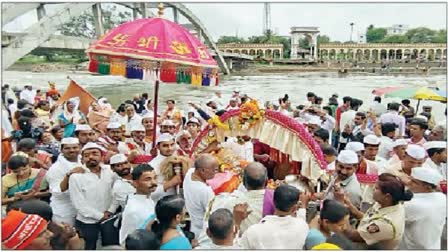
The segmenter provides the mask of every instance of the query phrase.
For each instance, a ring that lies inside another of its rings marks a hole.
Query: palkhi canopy
[[[154,118],[153,145],[155,147],[158,102],[158,93],[159,81],[191,84],[195,86],[212,86],[218,84],[217,64],[208,51],[206,46],[201,43],[198,39],[182,26],[163,18],[163,4],[159,4],[159,18],[144,18],[125,23],[113,29],[89,47],[87,51],[90,60],[89,71],[101,74],[121,75],[133,79],[142,79],[155,82],[154,103]]]

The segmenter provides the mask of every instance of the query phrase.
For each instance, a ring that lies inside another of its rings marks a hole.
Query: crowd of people
[[[191,147],[212,117],[238,108],[253,98],[236,90],[226,99],[219,90],[203,104],[190,103],[184,108],[178,107],[174,99],[166,100],[166,109],[154,114],[154,105],[147,93],[137,95],[114,108],[104,96],[90,103],[88,111],[82,111],[79,96],[60,102],[61,95],[53,83],[45,93],[28,85],[22,90],[13,90],[7,83],[2,90],[2,248],[42,250],[51,249],[89,250],[102,249],[132,250],[247,249],[297,249],[301,250],[402,249],[446,249],[446,144],[446,116],[436,121],[430,106],[424,106],[420,114],[407,99],[383,105],[381,97],[376,97],[370,106],[355,97],[332,95],[327,101],[310,91],[301,104],[293,105],[288,95],[261,105],[263,109],[277,111],[300,122],[320,146],[327,165],[315,185],[299,171],[293,176],[310,186],[308,191],[301,190],[286,181],[279,173],[283,164],[270,154],[271,147],[248,136],[228,137],[224,143],[212,142],[198,153]],[[232,192],[216,194],[209,182],[220,172],[220,162],[214,153],[225,148],[247,164],[241,173],[241,184]],[[267,188],[270,179],[276,180],[275,189]],[[364,177],[374,179],[365,182]],[[154,127],[155,114],[158,122]]]

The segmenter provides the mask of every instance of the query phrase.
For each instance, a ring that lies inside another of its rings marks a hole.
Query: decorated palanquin
[[[300,175],[307,178],[310,184],[310,187],[314,187],[324,171],[327,165],[319,145],[307,131],[303,125],[295,120],[278,112],[270,110],[264,110],[259,108],[257,101],[253,100],[244,104],[237,110],[228,111],[220,117],[215,116],[208,121],[208,124],[200,134],[193,144],[191,156],[197,155],[203,151],[214,141],[221,143],[228,137],[248,136],[270,146],[270,158],[276,161],[280,164],[287,163],[287,171],[283,174],[283,178],[289,174],[293,174]],[[237,165],[230,166],[227,170],[236,176],[240,176],[243,169]],[[269,187],[275,187],[274,182],[269,183]],[[230,191],[235,188],[225,188],[226,191]],[[229,163],[239,163],[234,161]]]

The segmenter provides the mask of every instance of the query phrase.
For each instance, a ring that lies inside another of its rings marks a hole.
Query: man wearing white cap
[[[70,176],[69,185],[70,198],[77,211],[75,225],[85,239],[85,250],[95,250],[97,241],[99,236],[100,228],[99,223],[109,218],[112,213],[108,212],[112,198],[111,189],[114,182],[115,176],[112,170],[107,166],[101,164],[103,148],[95,143],[89,142],[81,150],[82,161],[85,172],[81,174],[77,173]]]
[[[173,195],[177,192],[175,190],[176,186],[182,184],[182,180],[180,175],[176,175],[169,181],[165,181],[165,177],[161,174],[160,170],[160,166],[163,161],[170,156],[174,155],[175,151],[175,144],[174,137],[167,133],[163,133],[158,137],[157,142],[157,147],[159,154],[153,159],[148,164],[153,167],[156,172],[157,176],[158,186],[156,190],[152,195],[152,199],[156,202],[163,197],[169,195]]]
[[[196,139],[199,134],[201,129],[201,125],[199,121],[196,117],[192,117],[192,118],[188,120],[186,126],[187,124],[187,129],[191,136],[193,142]]]
[[[335,174],[329,184],[329,186],[325,194],[326,194],[325,199],[335,199],[335,193],[349,193],[349,197],[351,202],[359,208],[361,201],[361,197],[362,193],[360,185],[355,174],[358,166],[358,157],[356,153],[352,151],[348,150],[342,150],[339,154],[336,161],[336,170]]]
[[[238,99],[236,97],[232,97],[231,99],[230,97],[229,103],[226,107],[227,112],[228,111],[235,110],[239,109],[238,104]]]
[[[124,209],[126,202],[128,196],[134,194],[136,190],[132,184],[131,165],[127,158],[124,154],[116,154],[110,158],[110,164],[111,168],[118,176],[113,185],[112,190],[112,202],[108,210],[111,213],[115,213],[121,205],[121,211]]]
[[[434,169],[437,170],[445,179],[447,176],[447,168],[446,164],[447,160],[447,149],[446,151],[447,142],[441,141],[429,141],[431,142],[427,142],[423,145],[426,150],[428,154],[428,157],[424,165],[425,167],[429,167]]]
[[[368,164],[376,167],[377,172],[375,174],[381,173],[381,172],[384,168],[386,164],[386,160],[383,158],[377,155],[379,150],[379,146],[381,142],[379,138],[376,136],[372,134],[365,136],[363,140],[364,144],[365,151],[364,156],[365,159]],[[368,172],[367,172],[367,174],[372,174]]]
[[[180,131],[182,132],[179,132],[176,138],[177,147],[176,145],[177,152],[176,150],[178,156],[183,156],[188,157],[191,152],[192,142],[193,144],[192,138],[189,132],[184,130]]]
[[[133,155],[150,155],[151,148],[151,144],[145,142],[146,130],[144,126],[140,123],[136,123],[130,128],[131,136],[133,138],[127,139],[127,146],[130,152],[136,153]]]
[[[392,149],[391,157],[388,161],[386,165],[386,167],[388,167],[396,165],[401,162],[404,158],[406,154],[405,152],[408,144],[407,140],[403,139],[398,139],[393,142]]]
[[[122,141],[123,133],[123,131],[121,127],[121,124],[117,122],[110,122],[107,126],[107,130],[105,135],[102,137],[98,138],[98,144],[102,146],[106,149],[115,153],[120,153],[127,154],[129,150],[125,142]]]
[[[409,185],[410,190],[415,194],[412,200],[404,203],[405,209],[405,230],[402,241],[399,247],[400,250],[441,250],[441,238],[444,225],[446,221],[446,195],[435,190],[443,178],[436,170],[428,167],[417,167],[412,169],[411,176],[411,181]]]
[[[422,166],[426,159],[426,152],[424,148],[420,146],[412,144],[409,144],[405,151],[405,155],[402,161],[398,163],[396,163],[392,166],[386,166],[384,173],[389,173],[399,177],[407,186],[410,182],[411,172],[413,168]]]
[[[312,134],[316,131],[321,128],[321,123],[322,123],[319,117],[317,116],[310,116],[309,119],[306,124],[307,125],[307,129],[310,134]]]
[[[176,124],[171,120],[164,120],[161,125],[160,133],[168,133],[174,136],[176,131]]]
[[[79,144],[81,145],[81,149],[86,143],[91,142],[95,142],[96,140],[96,134],[88,124],[77,124],[75,130],[75,135],[79,140]]]
[[[68,188],[70,176],[75,173],[83,173],[84,171],[79,157],[80,147],[78,139],[69,137],[71,138],[63,138],[61,142],[61,148],[62,154],[59,155],[57,160],[49,169],[46,174],[46,179],[49,184],[49,189],[51,194],[50,205],[53,211],[53,221],[59,224],[66,223],[74,226],[76,214],[76,210],[71,202]]]

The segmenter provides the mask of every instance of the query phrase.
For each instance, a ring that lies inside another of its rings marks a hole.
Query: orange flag
[[[61,104],[71,98],[75,97],[79,97],[80,101],[79,108],[80,111],[84,113],[84,115],[87,115],[89,111],[89,107],[92,102],[97,100],[93,95],[78,84],[73,80],[72,81],[71,79],[68,87],[60,99],[58,100],[58,104]]]

